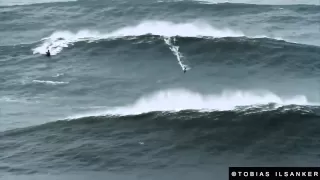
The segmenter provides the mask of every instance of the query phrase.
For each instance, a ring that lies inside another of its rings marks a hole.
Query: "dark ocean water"
[[[61,1],[45,0],[1,0],[0,5],[0,179],[160,179],[228,179],[228,166],[320,166],[320,4],[318,0],[301,1],[253,0],[217,1],[123,0],[112,1],[96,0]],[[43,56],[48,49],[53,53],[51,57]]]

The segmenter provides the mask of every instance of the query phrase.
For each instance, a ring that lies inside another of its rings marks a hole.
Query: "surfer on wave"
[[[46,52],[46,56],[49,56],[47,57],[51,56],[51,54],[49,50]]]

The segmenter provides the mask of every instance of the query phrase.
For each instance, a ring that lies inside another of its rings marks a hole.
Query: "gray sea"
[[[229,166],[320,166],[320,0],[312,0],[157,0],[0,0],[0,179],[11,180],[79,180],[141,180],[195,180],[227,180]],[[44,56],[48,49],[51,53],[50,57]]]

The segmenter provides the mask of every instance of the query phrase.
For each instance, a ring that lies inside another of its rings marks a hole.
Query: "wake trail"
[[[169,48],[173,53],[176,57],[180,66],[181,66],[182,70],[186,69],[187,70],[191,69],[185,64],[184,65],[183,59],[182,61],[183,56],[179,51],[179,46],[176,46],[172,44],[172,40],[175,41],[175,40],[174,36],[173,38],[167,37],[168,38],[164,38],[164,42],[169,46]]]

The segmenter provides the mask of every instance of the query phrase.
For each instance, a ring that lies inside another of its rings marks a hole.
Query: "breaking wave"
[[[181,23],[176,23],[165,21],[146,21],[134,26],[130,26],[118,29],[114,31],[105,33],[97,31],[91,30],[82,30],[75,33],[68,31],[59,31],[55,32],[48,37],[42,39],[42,43],[37,47],[33,49],[33,54],[44,54],[49,49],[52,55],[55,55],[61,52],[62,50],[70,45],[73,45],[75,42],[84,41],[92,42],[103,39],[110,39],[123,37],[130,36],[137,36],[148,35],[148,34],[161,36],[168,37],[180,36],[181,37],[209,37],[213,38],[234,37],[243,37],[245,36],[251,38],[266,38],[266,36],[253,36],[247,35],[242,32],[237,30],[233,30],[226,28],[218,28],[214,27],[207,23],[203,22]],[[274,38],[276,39],[283,40],[280,38]]]
[[[174,89],[170,90],[166,90],[153,93],[142,97],[132,104],[125,106],[111,108],[107,110],[86,113],[86,114],[77,115],[68,117],[68,119],[76,119],[84,117],[94,116],[117,115],[123,116],[130,115],[136,115],[150,112],[161,111],[173,111],[173,112],[185,110],[212,111],[218,111],[235,110],[242,107],[249,106],[258,106],[262,105],[275,104],[275,107],[290,105],[315,105],[318,103],[310,102],[305,95],[299,95],[288,97],[283,97],[268,91],[263,90],[259,91],[226,90],[218,94],[213,94],[205,95],[184,89]]]

